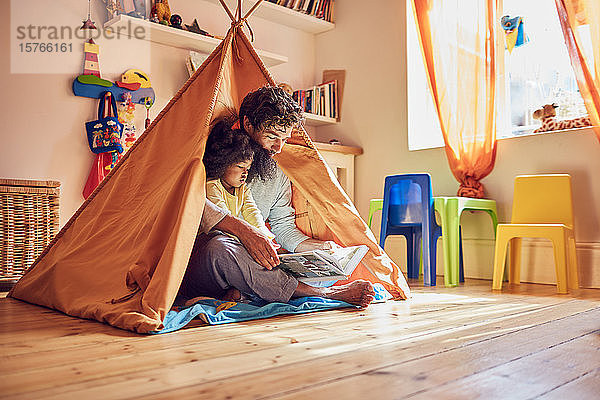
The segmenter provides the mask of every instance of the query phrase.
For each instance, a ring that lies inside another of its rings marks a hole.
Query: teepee
[[[211,122],[226,115],[229,109],[237,109],[246,94],[262,86],[276,84],[240,27],[260,1],[242,18],[239,10],[235,17],[222,2],[233,23],[223,41],[170,101],[134,145],[65,225],[8,295],[15,298],[56,309],[73,316],[98,320],[124,329],[145,333],[161,329],[163,319],[172,306],[184,275],[198,229],[205,202],[205,174],[202,159]],[[410,292],[401,272],[377,244],[375,238],[327,166],[301,126],[275,160],[292,181],[295,206],[310,209],[311,221],[300,228],[321,239],[333,239],[341,245],[367,244],[371,249],[350,280],[361,278],[382,283],[395,298],[406,298]]]

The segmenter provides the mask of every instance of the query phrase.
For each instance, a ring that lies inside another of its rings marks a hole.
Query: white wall
[[[453,195],[459,187],[450,173],[442,148],[408,152],[405,44],[405,2],[385,0],[357,1],[337,0],[335,9],[336,29],[316,36],[257,18],[250,19],[256,38],[255,47],[287,56],[290,62],[270,69],[276,80],[289,82],[295,88],[307,87],[320,82],[322,69],[342,68],[347,70],[341,122],[338,126],[317,128],[311,135],[322,142],[337,137],[343,144],[361,146],[365,153],[356,158],[355,198],[358,209],[366,217],[370,198],[381,196],[384,177],[390,173],[429,172],[432,176],[435,194]],[[76,40],[73,52],[48,63],[35,55],[32,61],[39,72],[33,74],[11,73],[10,57],[15,50],[10,48],[11,12],[0,15],[0,46],[5,57],[0,58],[1,103],[4,117],[0,135],[0,177],[55,180],[62,181],[61,224],[65,223],[83,201],[81,193],[93,159],[85,138],[84,122],[95,118],[97,100],[73,96],[71,89],[72,80],[81,73],[83,40]],[[489,197],[497,200],[501,222],[509,219],[514,175],[525,173],[567,172],[573,175],[576,216],[576,230],[582,285],[600,287],[600,233],[598,229],[600,209],[600,185],[593,174],[600,170],[599,143],[590,131],[578,134],[559,134],[503,140],[499,142],[496,169],[484,181]],[[139,68],[149,73],[157,94],[157,104],[150,113],[154,117],[188,77],[184,62],[187,51],[161,45],[99,39],[102,77],[114,81],[128,68]],[[493,234],[486,217],[479,215],[464,215],[467,276],[489,276]],[[78,26],[87,14],[85,2],[73,0],[13,0],[22,4],[33,1],[38,3],[21,18],[30,19],[35,23]],[[224,35],[230,21],[215,0],[170,0],[172,10],[184,16],[184,22],[189,23],[196,17],[201,27],[215,34]],[[553,269],[547,248],[537,246],[532,276],[522,273],[523,280],[553,282]],[[92,18],[100,25],[104,19],[101,0],[93,0]],[[385,248],[400,261],[404,252],[392,240]],[[137,126],[142,127],[145,111],[137,106]],[[44,73],[58,67],[64,71],[58,73]],[[373,226],[380,224],[377,216]]]
[[[16,4],[11,10],[0,15],[0,44],[3,56],[0,60],[0,80],[2,84],[1,108],[3,112],[0,147],[0,177],[31,179],[53,179],[61,182],[61,227],[84,201],[81,193],[94,158],[88,147],[83,123],[96,118],[98,100],[74,96],[71,87],[74,78],[82,73],[84,40],[72,38],[73,51],[51,57],[47,54],[30,54],[24,65],[19,63],[24,55],[18,52],[18,42],[11,48],[10,38],[19,25],[52,26],[81,26],[81,21],[87,17],[87,2],[75,0],[2,0],[3,5]],[[100,45],[100,69],[102,78],[115,81],[129,68],[137,68],[149,73],[157,97],[156,105],[150,110],[152,119],[164,107],[189,76],[185,66],[186,50],[126,38],[109,40],[101,37],[95,41]],[[250,22],[255,34],[255,48],[289,57],[289,62],[270,69],[275,80],[288,82],[297,88],[314,84],[315,41],[313,35],[257,18],[250,17]],[[189,24],[196,18],[202,28],[214,34],[224,36],[230,25],[230,20],[217,1],[187,0],[170,0],[171,10],[183,16],[184,22]],[[101,0],[92,0],[92,18],[100,28],[106,18],[106,13]],[[136,108],[136,125],[141,135],[146,111],[139,104]],[[15,64],[11,73],[11,59]],[[25,69],[36,73],[22,73]]]
[[[407,121],[406,31],[405,27],[406,1],[373,0],[368,2],[350,1],[336,1],[336,29],[317,36],[315,73],[317,78],[323,69],[344,68],[347,72],[342,109],[342,122],[337,126],[319,128],[314,137],[322,142],[336,137],[344,144],[363,147],[364,153],[356,158],[355,193],[356,205],[363,216],[368,215],[369,199],[382,196],[384,178],[387,174],[426,172],[431,173],[435,195],[455,195],[458,185],[450,172],[443,148],[408,152]],[[600,287],[600,232],[599,228],[600,208],[600,180],[594,176],[600,171],[600,144],[590,129],[580,133],[561,133],[502,140],[498,142],[497,160],[494,171],[483,181],[489,198],[497,200],[500,221],[508,221],[510,217],[514,176],[521,174],[531,174],[564,172],[572,175],[581,285]],[[493,231],[487,215],[466,213],[463,217],[465,244],[466,276],[491,276],[493,253]],[[554,282],[554,270],[550,248],[530,241],[524,260],[529,266],[522,271],[522,279],[540,282]],[[386,244],[386,250],[404,266],[403,240],[391,239]],[[373,222],[374,230],[378,232],[379,216]]]

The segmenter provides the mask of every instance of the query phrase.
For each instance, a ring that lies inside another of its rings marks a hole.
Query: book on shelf
[[[196,52],[197,51],[190,50],[187,58],[186,59],[186,67],[190,76],[191,77],[195,71],[199,68],[209,55]]]
[[[305,112],[323,116],[337,119],[339,114],[337,97],[338,85],[337,80],[331,80],[312,87],[305,90],[297,90],[293,92],[293,97],[303,110]]]
[[[270,2],[308,15],[331,22],[333,13],[334,0],[267,0]]]
[[[352,273],[366,254],[369,248],[366,245],[353,246],[338,248],[331,250],[318,250],[296,253],[279,254],[280,264],[278,267],[290,275],[296,277],[299,281],[307,283],[336,281],[348,279]]]

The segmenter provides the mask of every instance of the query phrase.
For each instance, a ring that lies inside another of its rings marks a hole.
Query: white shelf
[[[304,124],[310,126],[319,126],[331,124],[336,124],[339,122],[334,118],[328,117],[314,114],[310,113],[304,113]]]
[[[131,37],[140,36],[139,27],[143,28],[143,36],[145,40],[173,47],[192,50],[204,53],[209,54],[220,44],[221,40],[195,33],[182,30],[121,14],[105,23],[104,28],[112,28],[115,35],[119,32],[124,35]],[[255,50],[268,68],[277,65],[288,62],[288,57],[260,50]]]
[[[325,32],[335,28],[335,24],[279,5],[263,0],[262,2],[249,18],[250,22],[254,16],[264,19],[314,34]],[[255,4],[256,0],[243,0],[243,14]],[[237,0],[224,0],[229,7],[233,14],[237,4]],[[219,0],[204,0],[217,4],[221,7]]]

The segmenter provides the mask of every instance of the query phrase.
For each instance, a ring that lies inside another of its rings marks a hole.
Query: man
[[[373,300],[374,290],[370,282],[359,280],[346,285],[327,288],[313,287],[300,282],[278,269],[272,269],[279,264],[276,245],[266,236],[256,228],[207,201],[199,230],[207,235],[198,235],[180,291],[183,297],[209,296],[223,299],[238,300],[242,294],[250,297],[255,296],[270,302],[287,302],[291,297],[317,296],[339,300],[365,307]],[[301,233],[295,225],[295,212],[291,205],[291,183],[271,157],[280,152],[291,135],[292,130],[302,119],[302,111],[292,98],[279,87],[264,87],[246,95],[240,108],[240,127],[246,131],[257,145],[252,168],[258,168],[258,178],[249,184],[255,201],[263,216],[269,223],[278,243],[287,251],[297,252],[330,248],[336,244],[312,239]],[[239,240],[223,234],[223,231],[236,236]]]

